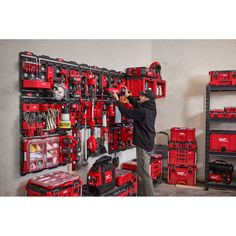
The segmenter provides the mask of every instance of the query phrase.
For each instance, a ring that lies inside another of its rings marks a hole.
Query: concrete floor
[[[193,187],[182,185],[184,186],[178,185],[171,185],[164,183],[162,183],[154,187],[155,196],[236,196],[236,191],[226,190],[210,189],[207,191],[204,190],[204,187],[198,187],[200,186]]]

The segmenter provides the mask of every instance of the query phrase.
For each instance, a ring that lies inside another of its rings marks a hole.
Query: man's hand
[[[125,91],[125,96],[128,98],[130,95],[126,86]]]
[[[119,98],[118,95],[114,92],[113,93],[114,100],[115,98],[118,102]]]

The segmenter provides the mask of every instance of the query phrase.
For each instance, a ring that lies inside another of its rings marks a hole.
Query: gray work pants
[[[137,168],[138,186],[138,191],[137,195],[140,196],[154,196],[153,184],[150,174],[151,176],[150,169],[150,159],[151,161],[150,153],[146,152],[146,151],[139,147],[136,147],[137,161]]]

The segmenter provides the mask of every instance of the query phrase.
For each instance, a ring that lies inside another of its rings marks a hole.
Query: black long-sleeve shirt
[[[142,103],[140,103],[132,97],[130,96],[129,95],[128,99],[130,103],[135,107],[133,108],[125,108],[121,102],[119,101],[118,100],[117,105],[122,115],[123,115],[134,120],[133,139],[133,144],[134,144],[140,147],[149,152],[153,150],[154,145],[155,131],[155,120],[157,112],[156,111],[156,105],[154,100],[150,100]]]
[[[128,98],[129,102],[133,105],[134,108],[128,108],[124,107],[122,103],[119,101],[118,100],[117,105],[122,115],[123,115],[129,118],[133,119],[137,121],[142,121],[144,119],[145,115],[145,113],[143,109],[139,109],[141,108],[140,104],[137,100],[130,96]]]

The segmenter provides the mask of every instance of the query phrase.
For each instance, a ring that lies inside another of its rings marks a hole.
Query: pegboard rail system
[[[116,153],[133,147],[132,140],[133,125],[131,120],[121,115],[111,93],[116,92],[126,107],[133,108],[124,97],[124,92],[125,88],[131,89],[133,96],[137,97],[140,92],[148,87],[152,88],[156,94],[157,99],[166,96],[165,81],[161,79],[160,70],[160,64],[156,62],[147,70],[147,74],[138,74],[138,81],[139,85],[136,89],[134,85],[137,79],[136,75],[100,68],[70,61],[65,61],[61,58],[55,59],[44,56],[38,56],[30,52],[20,52],[20,117],[21,149],[21,174],[23,175],[72,163],[72,170],[76,170],[87,163],[89,157],[95,157],[107,153]],[[133,68],[127,68],[128,71]]]

